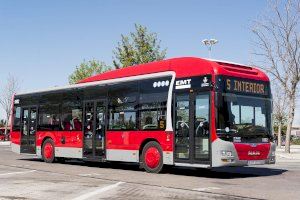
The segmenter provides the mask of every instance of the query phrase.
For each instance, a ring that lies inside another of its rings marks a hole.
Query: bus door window
[[[37,109],[35,108],[31,108],[30,110],[30,114],[29,118],[30,117],[28,121],[29,121],[29,133],[28,146],[29,144],[30,148],[34,148],[30,150],[33,151],[34,151],[35,147],[35,137],[36,133],[37,117]]]
[[[28,120],[29,111],[28,109],[24,109],[23,112],[23,121],[22,134],[27,136],[28,134],[28,122],[29,118]]]
[[[209,157],[209,95],[205,94],[206,95],[196,95],[195,102],[195,113],[194,126],[195,130],[194,134],[195,148],[195,159],[208,159]]]
[[[93,103],[90,103],[92,104],[86,106],[85,124],[86,129],[85,130],[85,137],[88,138],[92,138],[93,132],[93,117],[94,113],[93,108]]]
[[[95,145],[96,153],[95,151],[96,156],[98,156],[103,153],[102,151],[104,147],[104,142],[105,124],[105,108],[102,102],[97,102],[96,111],[96,118],[95,143],[96,147]]]
[[[36,124],[37,112],[35,108],[31,108],[30,113],[30,135],[35,135],[36,131]]]
[[[176,158],[183,159],[188,159],[189,157],[189,95],[180,95],[182,96],[177,96],[176,101],[176,115],[175,120],[176,118],[175,127],[176,131],[175,132],[175,146],[176,144],[175,150],[175,154]]]
[[[37,111],[36,107],[33,107],[29,108],[23,108],[22,111],[22,116],[21,141],[21,153],[35,153],[35,144],[36,136],[35,138],[36,133],[37,117]]]
[[[92,156],[93,154],[93,144],[94,126],[94,102],[88,102],[86,103],[85,104],[85,110],[84,129],[84,154],[87,156]]]

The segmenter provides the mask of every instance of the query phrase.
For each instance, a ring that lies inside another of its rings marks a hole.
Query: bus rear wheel
[[[142,158],[141,156],[143,168],[148,172],[151,173],[158,173],[162,170],[163,166],[163,154],[162,150],[160,146],[157,142],[153,141],[149,142],[144,146],[142,153]]]
[[[42,147],[42,156],[43,160],[47,163],[53,163],[55,159],[55,150],[54,143],[52,139],[49,138],[45,140]]]

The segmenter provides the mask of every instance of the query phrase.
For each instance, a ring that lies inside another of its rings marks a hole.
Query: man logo
[[[251,143],[250,146],[252,147],[256,147],[258,145],[254,143]]]
[[[251,156],[259,156],[260,155],[260,151],[248,151],[248,155]]]

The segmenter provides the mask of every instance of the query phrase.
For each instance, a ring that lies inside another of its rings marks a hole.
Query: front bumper
[[[269,150],[268,155],[263,158],[252,156],[254,157],[249,157],[249,159],[240,159],[236,148],[234,144],[234,143],[221,140],[222,139],[215,139],[217,140],[212,143],[212,152],[214,156],[212,156],[212,167],[236,166],[247,166],[258,165],[271,164],[275,164],[276,160],[275,154],[276,146],[274,143],[270,143],[270,147]],[[223,150],[224,151],[229,152],[231,153],[228,155],[222,155]],[[250,144],[246,144],[244,145],[248,145]]]

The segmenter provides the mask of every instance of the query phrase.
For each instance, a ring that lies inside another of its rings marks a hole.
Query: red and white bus
[[[5,127],[0,127],[0,141],[2,141],[9,140],[10,136],[9,138],[9,131],[10,131],[8,127],[7,134],[6,136],[5,133]]]
[[[14,95],[13,117],[11,130],[12,150],[18,153],[35,154],[51,164],[55,159],[72,158],[99,161],[119,161],[139,163],[148,172],[160,172],[164,164],[168,165],[211,168],[225,166],[243,166],[255,164],[275,164],[275,145],[273,141],[271,120],[272,104],[269,78],[258,68],[228,62],[207,60],[198,58],[184,57],[139,65],[111,71],[84,79],[77,84]]]

